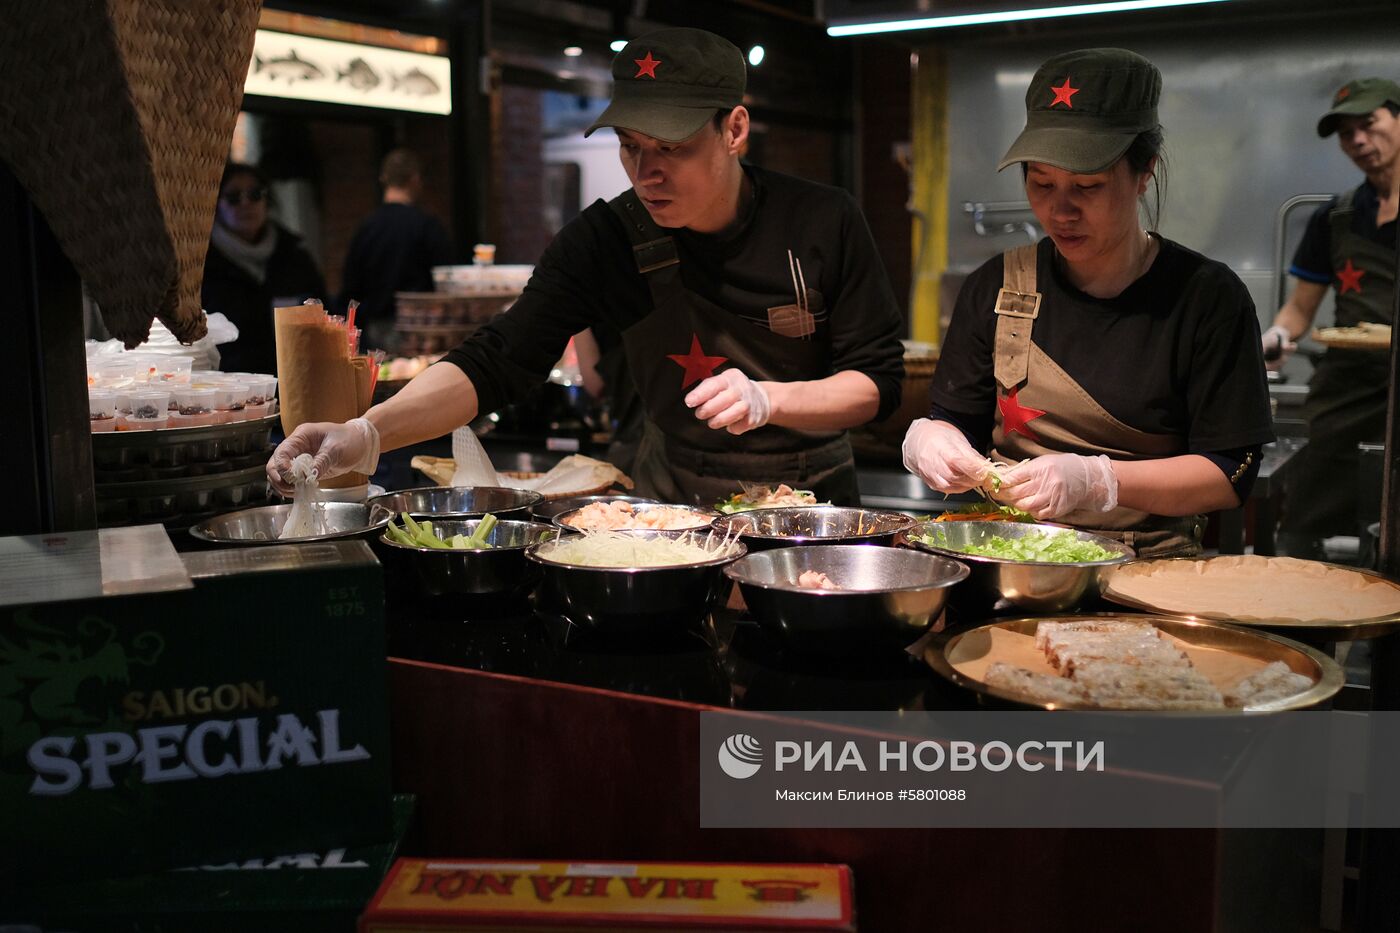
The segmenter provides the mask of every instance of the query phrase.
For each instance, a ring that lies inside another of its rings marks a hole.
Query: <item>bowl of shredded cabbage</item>
[[[530,547],[526,557],[543,567],[540,596],[544,608],[556,610],[578,625],[618,633],[645,632],[663,628],[698,627],[730,590],[722,568],[746,554],[743,543],[707,529],[682,535],[656,530],[610,531],[570,535]]]
[[[1108,538],[1067,527],[1037,523],[989,522],[929,522],[912,528],[906,539],[911,546],[966,563],[971,571],[967,583],[953,591],[953,600],[963,608],[978,611],[1006,608],[1053,612],[1065,611],[1101,594],[1106,583],[1104,570],[1135,559],[1132,548]]]

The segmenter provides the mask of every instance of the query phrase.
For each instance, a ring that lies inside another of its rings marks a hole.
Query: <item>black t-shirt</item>
[[[1163,238],[1151,269],[1116,298],[1094,298],[1073,287],[1059,270],[1053,243],[1046,237],[1038,246],[1037,285],[1043,297],[1031,340],[1115,418],[1140,431],[1184,437],[1189,453],[1232,451],[1272,441],[1273,431],[1256,314],[1245,286],[1227,267]],[[991,421],[996,399],[993,359],[996,296],[1003,282],[1003,258],[999,255],[978,268],[963,285],[932,382],[933,405],[956,415],[959,425]]]
[[[879,418],[886,417],[898,406],[903,375],[902,318],[867,226],[854,200],[842,190],[747,166],[755,191],[750,209],[735,231],[725,235],[704,235],[685,229],[667,231],[675,237],[683,284],[736,316],[735,328],[766,326],[767,309],[795,301],[787,250],[801,259],[807,289],[818,293],[810,306],[819,323],[816,338],[829,341],[832,373],[853,369],[870,377],[880,391]],[[483,413],[517,400],[545,378],[574,334],[601,321],[621,333],[651,312],[652,298],[620,219],[599,199],[563,228],[546,250],[520,300],[445,357],[473,381]]]
[[[434,290],[431,267],[451,263],[453,252],[451,241],[440,222],[433,216],[411,204],[387,203],[381,205],[356,231],[346,256],[342,277],[343,285],[337,304],[342,311],[351,298],[360,302],[356,320],[374,321],[393,320],[396,292],[429,292]]]
[[[1335,196],[1313,213],[1293,258],[1288,274],[1316,284],[1330,284],[1334,277],[1331,249],[1332,234],[1330,216],[1339,201]],[[1357,188],[1353,200],[1352,232],[1393,250],[1397,248],[1397,222],[1393,220],[1377,227],[1379,203],[1376,191],[1367,180]]]

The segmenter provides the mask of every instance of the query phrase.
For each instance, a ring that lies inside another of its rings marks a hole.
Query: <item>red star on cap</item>
[[[1029,422],[1046,414],[1044,411],[1021,405],[1018,400],[1018,390],[1014,390],[1007,396],[998,398],[997,403],[1001,416],[1004,433],[1008,436],[1014,433],[1018,433],[1038,443],[1039,439],[1028,427]]]
[[[1054,98],[1049,106],[1052,107],[1058,104],[1062,103],[1068,108],[1072,109],[1071,97],[1081,90],[1070,86],[1070,76],[1066,76],[1063,85],[1058,87],[1052,86],[1051,88]]]
[[[1344,268],[1336,271],[1336,276],[1338,280],[1338,294],[1342,295],[1354,290],[1358,293],[1362,292],[1360,281],[1366,270],[1355,268],[1350,258],[1348,258]]]
[[[684,370],[682,389],[713,375],[716,368],[728,362],[728,358],[720,356],[708,356],[704,354],[697,335],[692,333],[692,341],[689,354],[668,354],[667,358],[682,366]]]
[[[638,67],[638,70],[634,78],[639,78],[645,76],[654,79],[656,78],[655,70],[661,61],[653,59],[651,51],[648,51],[645,58],[640,60],[633,60]]]
[[[1334,98],[1334,104],[1339,103],[1350,95],[1351,91],[1350,86],[1344,86],[1338,90]]]

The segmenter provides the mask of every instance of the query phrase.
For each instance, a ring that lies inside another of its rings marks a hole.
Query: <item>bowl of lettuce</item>
[[[1100,595],[1106,584],[1105,570],[1135,559],[1134,551],[1123,543],[1072,528],[1038,523],[985,521],[981,522],[929,522],[915,527],[907,534],[909,545],[966,563],[971,572],[965,584],[953,592],[953,598],[964,610],[976,612],[1014,608],[1040,612],[1066,611]]]

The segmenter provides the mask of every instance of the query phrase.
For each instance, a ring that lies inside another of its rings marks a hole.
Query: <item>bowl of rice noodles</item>
[[[360,537],[369,540],[379,534],[389,519],[388,513],[371,517],[370,509],[363,503],[324,502],[318,505],[312,526],[291,528],[296,534],[284,536],[293,520],[294,504],[263,506],[227,513],[204,520],[189,529],[190,536],[206,544],[221,546],[248,546],[313,543],[344,538]]]
[[[682,535],[656,530],[612,531],[571,535],[530,547],[525,555],[542,567],[540,597],[544,608],[558,611],[577,625],[615,633],[639,633],[700,626],[731,589],[723,573],[724,567],[747,553],[743,543],[706,529]]]

